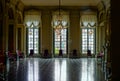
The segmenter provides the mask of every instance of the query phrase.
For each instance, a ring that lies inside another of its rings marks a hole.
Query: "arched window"
[[[59,54],[59,50],[62,50],[63,54],[67,54],[68,49],[67,51],[68,48],[67,46],[68,44],[67,45],[68,41],[67,43],[68,36],[68,29],[69,23],[68,25],[69,21],[69,18],[68,13],[64,12],[60,11],[62,12],[56,11],[58,12],[54,12],[53,15],[52,25],[53,29],[53,50],[54,54]]]
[[[26,31],[27,35],[26,33],[27,37],[26,35],[27,39],[27,42],[26,40],[27,46],[27,52],[29,55],[31,49],[32,50],[34,51],[34,54],[38,54],[39,52],[39,42],[40,44],[39,39],[39,33],[40,31],[39,30],[41,19],[40,13],[28,12],[25,16],[25,24],[27,32]]]
[[[89,14],[91,15],[87,14],[83,14],[82,16],[81,14],[80,23],[81,29],[81,33],[82,41],[81,39],[82,43],[81,42],[82,46],[81,44],[82,48],[81,46],[82,50],[81,48],[82,54],[87,54],[87,50],[91,50],[91,53],[94,54],[95,54],[95,32],[96,34],[95,30],[97,22],[97,16],[92,14],[93,15]]]

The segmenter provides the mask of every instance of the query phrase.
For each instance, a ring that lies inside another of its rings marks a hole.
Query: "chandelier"
[[[54,14],[53,23],[53,28],[62,29],[63,28],[67,28],[67,24],[68,26],[67,21],[67,20],[66,18],[65,20],[66,16],[65,14],[62,14],[61,9],[61,0],[59,0],[59,9],[57,13],[56,14],[55,16]]]
[[[59,0],[59,11],[57,24],[57,28],[62,28],[63,27],[62,24],[62,16],[60,10],[61,0]]]

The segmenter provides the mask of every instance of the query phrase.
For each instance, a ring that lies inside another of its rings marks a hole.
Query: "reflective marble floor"
[[[47,59],[39,58],[24,58],[26,59],[21,59],[17,61],[13,61],[8,63],[7,66],[7,80],[5,81],[104,81],[104,77],[103,73],[101,69],[101,66],[97,64],[95,59],[93,58],[81,58],[77,59],[63,58],[51,58]]]

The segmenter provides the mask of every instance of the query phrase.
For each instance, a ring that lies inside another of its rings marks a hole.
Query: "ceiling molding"
[[[61,6],[61,9],[66,10],[73,10],[86,11],[97,11],[97,7],[95,6]],[[32,10],[30,9],[35,10],[58,10],[60,8],[57,6],[25,6],[24,10]]]
[[[61,6],[97,6],[97,4],[102,0],[61,0]],[[58,6],[59,4],[59,0],[20,0],[25,4],[23,5],[30,6]]]

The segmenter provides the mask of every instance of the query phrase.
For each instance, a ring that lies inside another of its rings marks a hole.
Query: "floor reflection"
[[[50,59],[38,58],[26,58],[28,59],[23,59],[16,62],[10,62],[10,64],[9,66],[8,64],[6,69],[8,73],[8,76],[6,81],[104,81],[104,76],[102,71],[101,70],[101,66],[97,64],[94,58],[83,58],[77,59],[61,58],[54,58]]]
[[[95,74],[94,70],[95,72],[94,68],[95,66],[93,65],[95,65],[93,60],[89,59],[86,59],[82,60],[81,64],[82,62],[82,66],[85,66],[80,68],[82,68],[81,71],[81,81],[95,81],[94,78],[94,72]]]
[[[38,61],[33,59],[33,60],[28,60],[28,81],[39,81],[39,76],[38,76],[39,74],[38,73],[39,72]],[[34,61],[33,60],[34,60]]]
[[[67,64],[66,66],[66,59],[55,59],[55,71],[54,69],[55,75],[55,81],[67,81],[66,78],[66,72],[67,74],[66,70],[67,66],[66,68]]]

